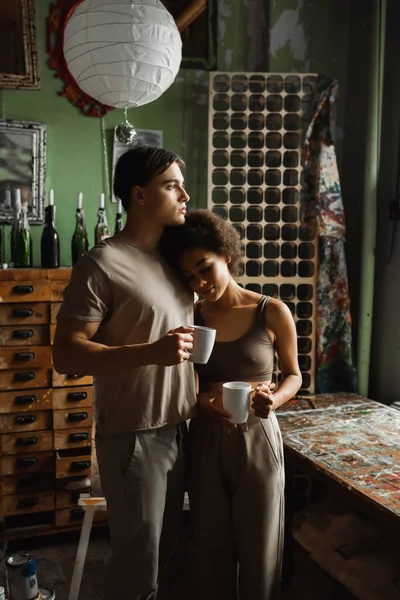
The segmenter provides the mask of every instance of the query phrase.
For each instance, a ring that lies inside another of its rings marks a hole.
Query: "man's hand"
[[[169,366],[182,363],[190,358],[190,351],[193,347],[193,338],[192,334],[195,328],[188,326],[182,326],[178,328],[170,331],[164,336],[152,344],[151,352],[155,354],[155,364],[162,366]]]
[[[232,415],[222,408],[222,390],[216,399],[215,394],[212,396],[208,393],[202,393],[198,394],[199,416],[210,423],[215,424],[225,425],[232,428],[236,428],[236,424],[231,422]]]
[[[261,418],[267,419],[275,408],[273,393],[276,385],[272,383],[268,385],[264,384],[259,384],[255,389],[255,393],[253,397],[252,407],[256,415]]]

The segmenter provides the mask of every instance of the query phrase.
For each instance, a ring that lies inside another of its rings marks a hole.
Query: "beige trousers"
[[[246,425],[239,426],[234,430],[204,423],[199,417],[191,421],[189,437],[189,491],[198,573],[197,585],[200,598],[208,600],[265,600],[278,600],[280,596],[284,525],[284,471],[282,438],[275,413],[268,419],[260,419],[253,414]]]
[[[104,591],[104,600],[128,599],[133,600],[152,600],[156,598],[158,583],[169,558],[176,546],[184,495],[185,457],[185,447],[187,439],[187,426],[183,424],[136,432],[116,438],[102,439],[96,436],[96,446],[102,489],[107,501],[108,519],[111,537],[112,553],[107,566]]]

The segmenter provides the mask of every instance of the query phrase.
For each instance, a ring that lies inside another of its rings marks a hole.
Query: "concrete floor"
[[[56,591],[56,600],[67,600],[79,535],[74,533],[52,537],[10,542],[6,554],[20,550],[29,550],[36,556],[39,585]],[[310,559],[305,551],[297,545],[295,553],[294,568],[289,581],[283,585],[282,600],[356,600],[343,587],[331,578]],[[176,553],[171,562],[159,594],[158,600],[191,600],[194,596],[192,584],[193,580],[193,555],[186,530]],[[109,552],[108,533],[105,528],[96,528],[92,533],[80,593],[80,600],[100,600],[102,596],[104,568]],[[4,560],[0,568],[0,585],[4,580]]]

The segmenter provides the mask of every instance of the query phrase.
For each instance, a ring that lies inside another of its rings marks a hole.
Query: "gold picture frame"
[[[18,65],[17,69],[10,68],[10,72],[4,72],[4,67],[0,68],[0,89],[39,89],[39,82],[37,62],[36,37],[35,17],[34,0],[1,0],[1,14],[3,18],[2,28],[7,28],[7,21],[10,20],[10,27],[12,27],[13,37],[17,37],[16,43],[18,55],[15,60]],[[9,55],[10,51],[9,42],[1,35],[0,44],[0,53],[7,53],[2,56]],[[2,44],[9,47],[2,48]],[[14,70],[18,72],[11,72]]]

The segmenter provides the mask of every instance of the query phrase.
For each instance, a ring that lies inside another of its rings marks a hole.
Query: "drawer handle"
[[[27,362],[35,359],[35,353],[31,352],[22,352],[20,353],[16,353],[14,356],[14,360],[17,362]]]
[[[87,419],[88,417],[88,413],[86,412],[79,412],[75,413],[71,413],[67,416],[67,420],[72,421],[82,421]]]
[[[66,379],[77,379],[82,377],[82,375],[72,374],[66,374]]]
[[[90,468],[91,464],[91,461],[89,460],[85,460],[87,461],[80,461],[72,462],[70,465],[70,470],[74,471],[78,471],[83,470]]]
[[[39,504],[39,498],[37,497],[31,497],[33,498],[29,498],[19,499],[18,504],[19,507],[31,507],[35,506]]]
[[[36,420],[36,416],[32,414],[33,415],[25,415],[16,417],[15,422],[18,424],[30,424],[35,422]]]
[[[20,467],[31,466],[35,465],[38,461],[37,457],[21,457],[23,458],[18,458],[16,461],[16,465]]]
[[[71,442],[76,442],[83,441],[88,439],[88,434],[87,432],[84,432],[80,433],[70,434],[67,439]]]
[[[12,315],[13,317],[26,318],[31,317],[33,314],[33,310],[31,309],[19,309],[17,308],[12,310]]]
[[[27,339],[33,336],[33,330],[14,330],[13,333],[13,337],[19,339]]]
[[[17,285],[12,288],[12,291],[17,294],[29,294],[33,293],[34,289],[34,286],[30,285]]]
[[[23,446],[27,446],[36,444],[38,442],[38,438],[34,436],[33,437],[29,437],[19,438],[16,440],[16,445]]]
[[[68,393],[67,398],[68,401],[79,401],[83,400],[87,398],[87,392],[70,392],[72,393]]]
[[[35,378],[35,373],[33,372],[19,372],[21,373],[16,373],[14,376],[14,380],[20,382],[24,382],[32,380]]]
[[[83,510],[85,509],[75,509],[70,511],[70,518],[76,520],[80,519],[79,520],[83,519],[85,511]]]
[[[15,403],[21,405],[29,404],[37,402],[36,401],[36,396],[34,395],[30,396],[26,395],[27,396],[19,396],[15,397]]]

